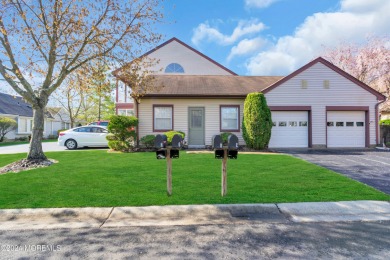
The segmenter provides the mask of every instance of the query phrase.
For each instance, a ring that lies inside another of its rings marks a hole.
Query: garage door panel
[[[272,111],[272,120],[274,124],[272,128],[271,138],[270,140],[269,147],[279,148],[286,147],[284,148],[293,147],[308,147],[308,111]]]
[[[331,148],[334,147],[365,147],[365,111],[327,111],[327,146]]]

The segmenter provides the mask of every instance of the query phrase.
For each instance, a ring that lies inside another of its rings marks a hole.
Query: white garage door
[[[327,116],[327,147],[365,147],[365,111],[328,111]]]
[[[272,111],[272,118],[273,124],[271,137],[269,147],[277,147],[281,148],[286,147],[308,147],[308,111]]]

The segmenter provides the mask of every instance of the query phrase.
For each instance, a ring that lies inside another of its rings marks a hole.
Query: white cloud
[[[389,34],[390,16],[387,14],[390,9],[390,1],[386,0],[375,0],[371,1],[359,0],[342,0],[341,7],[337,12],[317,13],[310,16],[297,28],[293,35],[290,35],[279,38],[273,46],[251,58],[247,62],[246,67],[249,75],[286,75],[316,57],[320,55],[323,50],[323,46],[331,47],[339,44],[343,41],[357,42],[363,40],[367,36]]]
[[[373,11],[377,10],[378,7],[381,7],[384,2],[383,0],[369,0],[371,1],[363,0],[344,0],[342,1],[341,2],[341,10],[343,10],[356,13],[363,12]]]
[[[264,24],[255,19],[251,20],[243,20],[239,21],[237,27],[233,31],[231,35],[226,35],[222,33],[216,28],[211,27],[208,22],[202,23],[196,28],[195,27],[194,33],[192,38],[192,42],[197,46],[204,40],[217,43],[221,45],[230,45],[234,43],[242,37],[248,35],[258,33],[266,28]]]
[[[274,3],[278,1],[279,0],[245,0],[245,4],[248,8],[249,7],[264,8],[269,6]]]
[[[244,39],[240,41],[237,45],[232,48],[229,55],[227,59],[229,62],[233,57],[238,56],[243,56],[245,55],[252,54],[257,51],[266,44],[266,40],[260,37],[255,37],[257,38],[249,39]]]

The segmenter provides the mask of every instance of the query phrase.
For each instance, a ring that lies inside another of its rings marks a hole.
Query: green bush
[[[16,136],[15,141],[24,141],[22,142],[27,141],[28,141],[29,137],[28,139],[28,136],[20,136],[22,137],[17,137]]]
[[[379,124],[382,125],[390,125],[390,119],[383,119],[385,120],[380,120]]]
[[[115,141],[116,139],[115,135],[111,133],[108,133],[106,137],[107,140],[110,141]]]
[[[14,119],[6,117],[0,117],[0,141],[1,143],[4,139],[6,134],[17,128],[17,123]]]
[[[390,142],[387,142],[385,143],[386,147],[390,147]]]
[[[243,139],[245,140],[247,147],[259,150],[267,148],[271,135],[272,121],[271,112],[267,104],[265,96],[261,93],[249,93],[246,98],[244,104],[244,114],[243,118],[242,127]]]
[[[122,141],[114,140],[112,141],[108,141],[108,145],[112,150],[119,151],[128,152],[132,150],[134,145],[133,146],[133,141]]]
[[[140,139],[140,143],[146,147],[147,148],[153,148],[154,146],[155,139],[155,135],[147,135],[145,136]]]
[[[231,135],[234,133],[226,132],[222,132],[224,133],[220,133],[220,135],[222,139],[223,145],[226,146],[228,145],[228,139],[229,135]]]
[[[117,151],[128,152],[132,151],[134,146],[134,140],[136,140],[136,135],[135,128],[138,124],[138,119],[133,116],[114,115],[110,117],[110,122],[107,128],[112,135],[109,135],[105,138],[109,141],[108,144],[110,148]]]
[[[185,133],[181,131],[169,131],[164,133],[167,137],[167,145],[171,145],[172,143],[172,139],[175,134],[177,134],[181,136],[182,137],[182,141],[183,141],[185,137]]]

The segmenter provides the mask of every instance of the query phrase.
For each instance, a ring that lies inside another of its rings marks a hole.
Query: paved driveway
[[[351,178],[371,186],[388,194],[390,194],[390,152],[381,150],[369,149],[352,150],[338,149],[292,149],[290,150],[279,150],[279,152],[283,152],[332,170],[343,174]]]
[[[29,144],[23,144],[19,145],[15,145],[11,146],[0,147],[0,154],[6,154],[23,153],[27,153],[29,148]],[[56,143],[58,142],[44,142],[43,144],[42,142],[44,152],[55,151],[65,151],[67,150],[65,146],[60,146]]]

